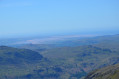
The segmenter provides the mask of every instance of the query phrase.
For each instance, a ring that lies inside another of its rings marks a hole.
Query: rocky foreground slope
[[[102,68],[94,71],[90,73],[89,74],[85,79],[119,79],[119,64],[115,64],[117,65],[114,65]]]

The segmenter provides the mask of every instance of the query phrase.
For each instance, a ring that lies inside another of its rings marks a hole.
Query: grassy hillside
[[[115,64],[117,65],[108,66],[94,71],[90,73],[89,74],[85,79],[119,79],[119,64]]]
[[[39,53],[26,49],[18,49],[4,46],[0,46],[0,62],[1,60],[0,64],[17,64],[30,63],[37,62],[37,61],[42,59],[43,58],[42,55],[39,54]]]
[[[51,60],[59,63],[59,61],[62,63],[68,64],[75,65],[82,68],[83,70],[87,72],[92,70],[98,68],[108,65],[116,63],[118,63],[119,55],[119,53],[114,51],[112,51],[109,49],[104,49],[96,47],[90,45],[88,46],[71,47],[66,47],[58,48],[47,50],[43,52],[41,52],[42,55],[47,58],[51,59]]]
[[[61,68],[52,65],[52,62],[49,61],[37,52],[35,52],[31,50],[25,49],[21,49],[13,48],[5,46],[0,46],[0,79],[46,79],[50,77],[52,78],[56,78],[59,77],[59,73],[62,71]]]
[[[69,78],[71,79],[80,77],[86,75],[86,73],[80,68],[74,68],[73,71],[74,69],[73,73],[67,71],[72,67],[73,63],[72,65],[59,63],[58,65],[56,62],[49,60],[46,58],[45,58],[37,52],[32,51],[27,49],[20,49],[4,46],[0,46],[0,61],[1,59],[0,66],[0,79],[69,79]],[[78,71],[75,71],[76,70]]]
[[[90,71],[107,65],[113,64],[118,62],[119,57],[117,52],[114,52],[108,49],[103,49],[89,45],[89,46],[70,47],[65,47],[52,49],[46,50],[41,52],[42,56],[38,53],[27,49],[19,49],[3,46],[0,47],[0,55],[1,59],[0,72],[0,78],[5,79],[7,76],[7,79],[11,78],[13,79],[17,79],[17,77],[23,79],[38,79],[36,78],[41,79],[71,79],[76,78],[74,79],[79,79],[84,76]],[[112,60],[110,60],[114,58],[117,57],[117,59]]]

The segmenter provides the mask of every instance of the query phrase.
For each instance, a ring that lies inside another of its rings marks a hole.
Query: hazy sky
[[[81,34],[114,34],[119,33],[119,0],[0,0],[0,37],[13,37],[30,36],[37,35],[35,36],[46,35],[63,35],[72,34],[76,35]]]

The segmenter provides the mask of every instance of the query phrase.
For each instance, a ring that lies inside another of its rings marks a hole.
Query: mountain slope
[[[44,64],[48,64],[44,57],[37,52],[31,50],[25,49],[20,49],[4,46],[0,46],[0,79],[30,79],[24,75],[27,75],[31,73],[34,73],[32,72],[38,68],[38,67],[39,65],[42,69]]]
[[[69,72],[73,73],[77,71],[78,67],[79,69],[78,71],[82,70],[81,69],[86,72],[90,72],[92,70],[106,66],[118,63],[119,61],[118,62],[119,58],[119,53],[114,51],[112,51],[109,49],[105,49],[89,45],[88,46],[84,46],[72,47],[63,47],[59,48],[51,49],[41,52],[42,55],[50,60],[51,60],[59,64],[60,66],[60,64],[65,66],[70,65],[68,72]],[[74,72],[71,71],[74,69]],[[65,68],[68,69],[68,68],[69,67]]]
[[[0,62],[1,60],[0,64],[15,64],[13,65],[17,64],[30,63],[37,62],[43,58],[43,56],[36,52],[26,49],[21,49],[13,48],[5,46],[0,46]]]
[[[66,71],[70,68],[67,68],[68,64],[64,65],[66,66],[60,64],[59,66],[57,63],[56,63],[48,60],[38,53],[27,49],[20,49],[4,46],[0,46],[0,59],[1,57],[0,66],[0,79],[69,79],[70,77],[74,77],[78,76],[74,74],[78,74],[76,73],[72,74]],[[85,73],[84,71],[84,74],[82,73],[83,76]],[[66,68],[68,69],[65,69]]]
[[[119,64],[115,64],[117,65],[114,65],[102,68],[94,71],[90,73],[89,74],[85,79],[119,79]]]

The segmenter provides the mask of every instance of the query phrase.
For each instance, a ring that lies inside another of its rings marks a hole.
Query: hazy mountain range
[[[0,46],[0,78],[3,79],[80,79],[86,77],[86,79],[106,79],[110,78],[113,79],[118,79],[119,77],[117,76],[113,78],[112,77],[108,77],[105,75],[110,75],[109,71],[111,72],[114,71],[110,68],[113,68],[110,65],[114,65],[117,67],[119,66],[114,64],[119,64],[119,35],[107,35],[105,36],[81,36],[83,37],[77,36],[58,37],[48,38],[49,39],[45,40],[47,38],[40,40],[36,41],[36,43],[32,43],[33,40],[28,43],[21,43],[19,42],[24,41],[24,39],[12,40],[11,41],[7,40],[2,40],[0,44],[3,45],[7,45],[6,41],[10,42],[8,44],[8,46]],[[111,67],[102,68],[104,67],[106,66],[110,66]],[[95,75],[98,71],[99,73],[99,74],[95,76]],[[105,71],[105,69],[107,68],[110,70]],[[92,70],[98,69],[99,69],[99,70],[94,71]],[[92,73],[88,75],[91,71]],[[102,69],[100,71],[100,69],[101,67]],[[28,39],[26,39],[26,40],[30,40]],[[35,38],[34,42],[36,40]],[[114,69],[115,71],[117,70],[115,69]],[[104,71],[106,72],[102,73]],[[42,40],[43,42],[41,43]]]
[[[87,38],[91,37],[95,37],[97,35],[72,35],[68,36],[64,35],[65,36],[56,36],[42,37],[36,37],[22,38],[12,38],[6,39],[8,38],[4,39],[0,39],[1,42],[0,45],[13,45],[26,44],[58,44],[65,41],[78,40],[82,38],[86,38],[89,37]]]

